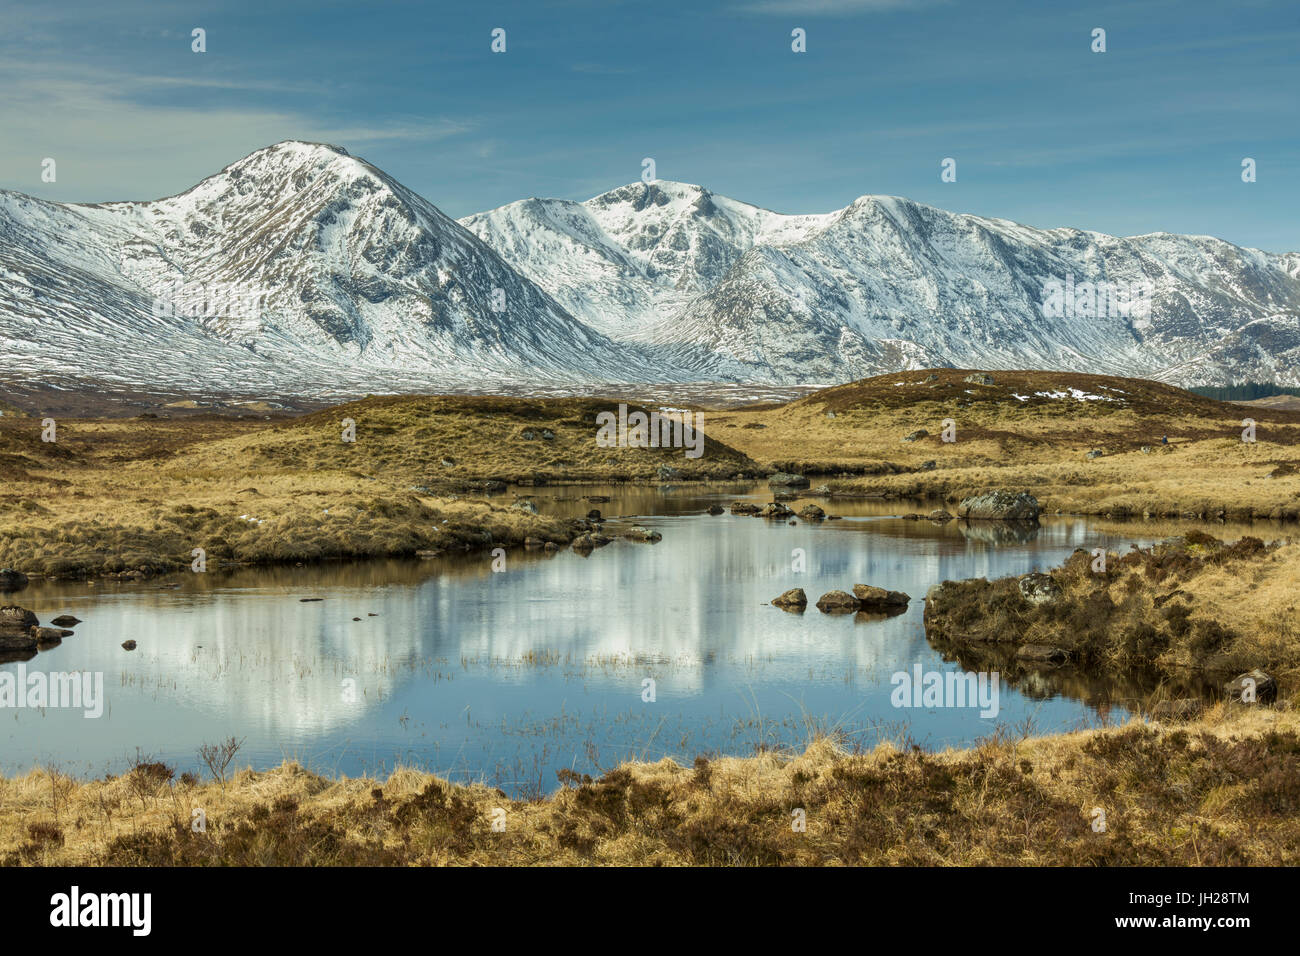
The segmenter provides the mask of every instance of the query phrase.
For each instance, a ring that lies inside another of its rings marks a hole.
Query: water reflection
[[[596,772],[628,757],[692,759],[698,753],[742,753],[804,739],[810,724],[839,727],[862,747],[904,732],[927,747],[970,743],[1006,723],[1059,731],[1097,721],[1097,707],[1121,704],[1141,687],[1100,685],[1064,671],[1044,675],[1011,661],[993,662],[1020,686],[1004,687],[997,719],[961,709],[893,709],[890,675],[918,663],[935,670],[990,666],[929,646],[921,624],[922,596],[938,580],[1022,573],[1055,565],[1077,547],[1121,547],[1143,538],[1099,535],[1082,519],[1047,519],[1032,535],[903,519],[910,506],[875,500],[820,501],[836,521],[788,523],[704,512],[742,496],[771,500],[766,487],[749,484],[669,490],[628,486],[519,489],[547,512],[576,517],[599,508],[613,530],[635,521],[664,535],[657,545],[619,540],[584,559],[571,552],[510,551],[504,573],[493,573],[488,554],[190,575],[136,584],[35,583],[12,597],[45,621],[64,613],[84,619],[72,636],[26,663],[27,669],[103,671],[108,703],[101,720],[57,709],[1,711],[0,768],[10,773],[51,761],[72,772],[118,771],[137,749],[191,770],[199,744],[230,736],[247,738],[238,761],[264,767],[291,756],[323,772],[382,772],[398,763],[495,783],[515,793],[554,788],[556,768]],[[770,605],[771,599],[790,587],[805,587],[810,599],[860,583],[909,592],[914,600],[901,614],[823,615],[814,608],[793,615]],[[646,677],[655,680],[655,701],[642,700]],[[807,571],[791,571],[800,555]]]

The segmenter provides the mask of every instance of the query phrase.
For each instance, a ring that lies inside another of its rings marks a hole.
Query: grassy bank
[[[715,413],[709,422],[712,435],[770,467],[823,475],[832,492],[941,499],[952,502],[987,489],[1004,487],[1032,492],[1048,513],[1242,519],[1300,517],[1300,414],[1285,409],[1249,408],[1210,400],[1178,388],[1140,380],[1054,372],[995,372],[990,385],[966,381],[969,371],[940,369],[885,375],[824,390],[785,405]],[[1245,417],[1256,420],[1255,443],[1241,441]],[[956,441],[944,441],[945,423],[951,421]]]
[[[43,770],[0,781],[0,862],[21,865],[441,865],[445,864],[582,865],[1255,865],[1300,863],[1300,720],[1290,709],[1220,705],[1198,723],[1175,726],[1140,724],[1043,738],[995,737],[972,749],[934,754],[884,745],[865,755],[845,753],[830,740],[817,740],[803,753],[698,760],[689,769],[670,761],[624,765],[595,780],[571,778],[550,798],[517,803],[484,786],[462,786],[406,769],[384,780],[324,779],[289,763],[269,772],[243,771],[225,784],[174,779],[162,765],[143,764],[124,776],[82,782]],[[795,810],[804,811],[806,832],[793,829]],[[492,830],[497,809],[504,811],[505,832]],[[196,810],[202,811],[207,829],[195,833]]]
[[[964,663],[983,670],[1010,657],[1047,657],[1044,649],[1059,650],[1057,660],[1093,674],[1118,677],[1132,671],[1154,671],[1173,684],[1192,675],[1214,682],[1257,668],[1278,679],[1284,696],[1290,696],[1300,681],[1300,616],[1296,612],[1295,582],[1300,579],[1300,544],[1270,544],[1247,536],[1230,545],[1197,531],[1150,548],[1109,555],[1102,570],[1091,553],[1078,550],[1064,565],[1037,579],[1038,604],[1022,592],[1020,577],[948,581],[932,588],[926,600],[925,618],[928,638],[942,648],[955,650]]]
[[[35,574],[66,576],[189,568],[193,549],[204,548],[209,562],[258,563],[410,555],[418,551],[520,545],[529,537],[563,544],[587,528],[514,508],[514,498],[484,495],[489,483],[611,480],[657,481],[730,476],[756,466],[733,450],[710,440],[699,459],[686,459],[682,449],[599,448],[594,441],[596,413],[610,408],[609,401],[480,398],[372,398],[287,421],[269,423],[228,418],[73,420],[57,422],[57,442],[42,442],[40,419],[0,418],[0,566]],[[355,441],[343,441],[343,420],[355,422]]]

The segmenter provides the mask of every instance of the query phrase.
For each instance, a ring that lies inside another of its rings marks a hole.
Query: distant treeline
[[[1300,388],[1279,386],[1269,383],[1248,382],[1229,386],[1199,386],[1188,389],[1194,393],[1220,401],[1247,401],[1280,395],[1300,396]]]

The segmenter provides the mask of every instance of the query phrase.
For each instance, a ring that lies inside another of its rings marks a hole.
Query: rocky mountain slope
[[[371,392],[564,389],[602,383],[748,382],[786,385],[845,381],[896,369],[944,366],[1063,369],[1147,377],[1185,385],[1254,380],[1300,385],[1300,253],[1274,255],[1209,238],[1163,234],[1118,238],[1070,229],[1038,230],[1006,221],[955,214],[895,197],[867,196],[825,215],[783,215],[667,180],[625,186],[583,202],[531,198],[456,222],[373,166],[337,147],[288,141],[256,152],[180,195],[151,202],[69,205],[0,191],[0,380],[29,385],[336,396]],[[1109,283],[1121,293],[1088,305],[1084,283]],[[1065,308],[1043,307],[1051,283],[1066,284]],[[1129,291],[1140,287],[1150,311],[1130,307]]]

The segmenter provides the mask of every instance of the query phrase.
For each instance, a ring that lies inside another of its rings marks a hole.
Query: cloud
[[[391,142],[432,143],[472,131],[474,123],[447,117],[396,116],[361,124],[333,122],[316,109],[310,115],[291,108],[254,105],[198,108],[183,102],[156,103],[160,88],[197,86],[262,91],[276,84],[147,76],[87,66],[5,58],[0,61],[0,127],[6,131],[0,143],[0,188],[11,188],[52,199],[87,202],[127,199],[151,199],[180,192],[255,149],[288,139],[337,143],[362,156],[369,147]],[[59,179],[53,184],[40,182],[41,162],[46,156],[56,159]],[[317,108],[320,96],[310,97]]]

